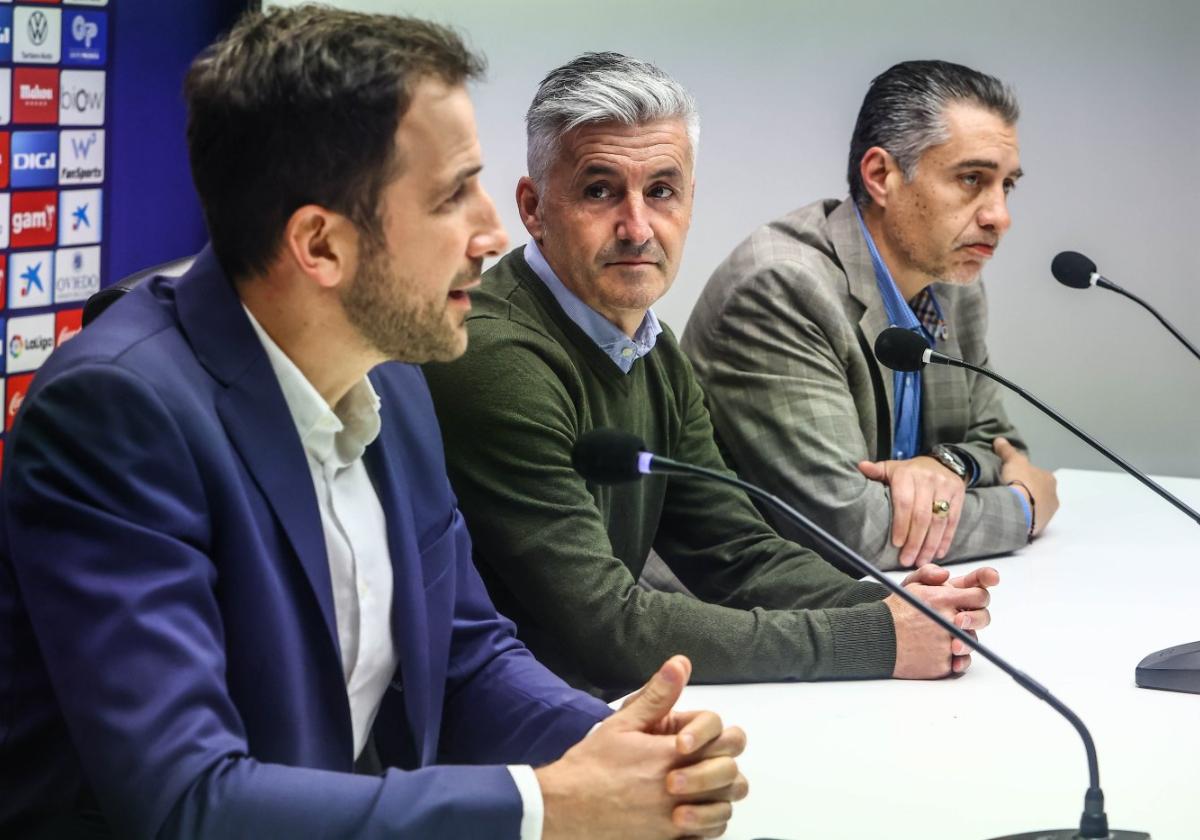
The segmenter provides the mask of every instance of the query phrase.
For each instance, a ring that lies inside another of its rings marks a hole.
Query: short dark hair
[[[311,202],[347,216],[363,234],[377,241],[383,234],[378,208],[382,188],[399,174],[402,163],[395,157],[394,134],[409,106],[416,83],[430,77],[455,85],[482,75],[484,60],[467,49],[459,35],[444,27],[411,17],[365,14],[307,5],[245,14],[228,34],[204,51],[189,68],[184,89],[188,110],[188,144],[192,173],[217,258],[228,276],[237,279],[265,271],[278,251],[287,220],[296,209]]]
[[[977,105],[994,113],[1011,126],[1019,119],[1019,109],[1014,92],[998,79],[962,65],[937,60],[903,61],[891,67],[872,81],[861,106],[851,140],[847,175],[852,199],[861,207],[869,206],[870,198],[861,179],[860,164],[868,149],[877,146],[887,150],[897,161],[907,181],[916,175],[917,162],[927,149],[948,140],[948,131],[945,121],[945,108],[955,102],[965,102]]]

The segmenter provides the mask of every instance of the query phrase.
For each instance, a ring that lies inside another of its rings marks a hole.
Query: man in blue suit
[[[465,348],[464,320],[484,256],[503,252],[507,240],[478,177],[481,158],[465,83],[480,64],[449,31],[417,20],[306,8],[249,16],[194,64],[187,82],[191,165],[213,241],[184,277],[145,282],[51,358],[37,376],[12,433],[0,497],[0,830],[2,836],[241,837],[447,837],[714,836],[747,786],[735,763],[745,737],[712,714],[670,711],[690,673],[686,658],[672,658],[620,712],[571,689],[536,662],[496,613],[472,565],[469,539],[445,476],[442,445],[424,380],[413,363],[455,357]]]

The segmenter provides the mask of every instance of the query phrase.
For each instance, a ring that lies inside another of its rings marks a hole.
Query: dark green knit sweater
[[[810,551],[777,536],[741,491],[691,478],[652,476],[635,483],[604,487],[587,485],[571,468],[571,448],[580,434],[596,427],[612,427],[638,434],[654,452],[724,471],[700,388],[672,333],[664,329],[653,350],[624,374],[564,312],[516,249],[486,274],[468,322],[469,348],[459,361],[425,366],[445,440],[449,473],[474,542],[476,561],[499,610],[517,622],[519,635],[542,661],[574,685],[605,694],[638,686],[670,655],[681,652],[692,658],[694,683],[889,676],[894,665],[896,636],[881,586],[853,581]],[[635,584],[652,546],[699,600],[680,594],[644,590]]]

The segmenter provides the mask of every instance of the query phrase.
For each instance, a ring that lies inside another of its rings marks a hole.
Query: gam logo
[[[38,245],[53,245],[56,239],[58,215],[57,194],[53,191],[38,191],[28,192],[18,191],[11,193],[11,214],[10,223],[12,247],[20,248]]]
[[[56,206],[48,203],[43,210],[17,212],[12,215],[12,231],[14,236],[20,236],[29,231],[52,231],[55,227]]]

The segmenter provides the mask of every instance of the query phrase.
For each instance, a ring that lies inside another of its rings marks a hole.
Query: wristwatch
[[[954,447],[944,444],[936,444],[930,450],[928,454],[957,475],[965,482],[970,482],[970,471],[964,458]]]

